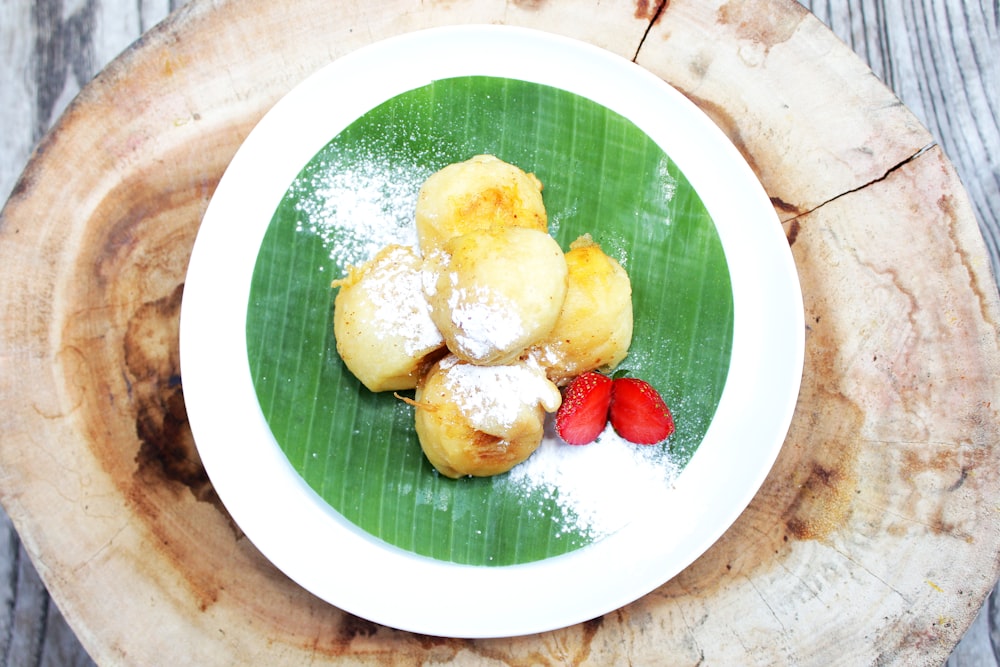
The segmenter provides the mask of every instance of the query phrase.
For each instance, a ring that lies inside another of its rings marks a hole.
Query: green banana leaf
[[[581,234],[588,233],[627,269],[632,281],[635,319],[633,344],[621,367],[657,386],[675,415],[676,432],[649,462],[681,469],[695,453],[713,417],[728,374],[733,327],[733,300],[728,268],[716,229],[700,198],[671,159],[629,120],[587,99],[549,86],[502,78],[462,77],[437,81],[388,100],[347,127],[305,165],[275,212],[255,262],[246,325],[250,367],[258,399],[276,442],[308,485],[349,521],[376,538],[407,551],[440,560],[480,566],[520,564],[553,557],[584,547],[603,536],[578,523],[553,489],[513,484],[509,475],[454,480],[438,475],[424,458],[413,428],[413,408],[388,393],[372,394],[345,367],[337,354],[332,328],[334,280],[390,242],[413,242],[413,207],[421,182],[438,168],[486,152],[534,173],[543,182],[551,233],[564,249]]]

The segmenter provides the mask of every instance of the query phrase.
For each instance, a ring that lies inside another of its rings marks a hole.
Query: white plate
[[[630,603],[666,582],[708,549],[743,511],[767,475],[785,437],[798,394],[804,347],[803,312],[798,280],[786,240],[767,197],[751,170],[717,127],[677,91],[635,64],[587,44],[541,32],[501,26],[464,26],[416,32],[370,45],[334,62],[296,87],[264,117],[232,160],[208,208],[191,257],[181,315],[181,365],[188,416],[203,463],[218,494],[243,531],[269,560],[311,593],[353,614],[396,628],[433,635],[459,637],[498,637],[540,632],[588,620]],[[377,540],[344,519],[301,480],[273,438],[257,402],[248,364],[245,325],[250,284],[259,247],[278,203],[301,168],[331,139],[358,117],[389,98],[437,79],[467,75],[500,76],[548,85],[587,97],[632,120],[675,161],[700,195],[716,225],[729,265],[734,301],[734,331],[729,376],[715,416],[696,454],[676,481],[666,506],[642,515],[615,535],[568,554],[528,564],[496,567],[458,565],[415,555]]]

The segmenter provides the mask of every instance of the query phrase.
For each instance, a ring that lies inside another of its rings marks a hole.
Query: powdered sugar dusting
[[[499,484],[508,484],[523,495],[537,495],[539,491],[543,499],[554,500],[562,514],[553,516],[563,531],[572,531],[591,540],[600,540],[627,526],[642,509],[662,504],[666,499],[682,467],[671,458],[669,451],[662,447],[635,445],[620,438],[609,425],[594,443],[582,446],[567,445],[551,434],[547,434],[541,445],[529,459],[514,468]]]
[[[526,409],[533,410],[540,404],[548,411],[554,411],[559,405],[559,392],[546,378],[540,368],[527,364],[516,364],[500,366],[481,366],[465,363],[456,363],[452,358],[442,361],[441,368],[445,373],[444,386],[450,391],[462,413],[468,417],[471,425],[478,430],[496,434],[498,430],[510,429],[521,419]]]
[[[596,442],[585,446],[570,446],[548,431],[537,451],[507,474],[493,478],[493,484],[517,497],[540,499],[539,516],[552,505],[559,509],[551,518],[560,534],[573,533],[590,542],[600,540],[628,526],[640,509],[655,506],[667,497],[682,467],[665,447],[635,445],[621,439],[609,425]],[[418,247],[414,216],[419,188],[434,170],[426,166],[371,153],[341,161],[335,156],[322,159],[314,170],[299,176],[288,189],[298,217],[296,231],[316,235],[339,267],[361,266],[388,246]],[[527,409],[541,405],[550,413],[558,406],[559,392],[531,363],[483,367],[450,359],[441,363],[448,368],[446,383],[474,428],[488,432],[513,426]],[[440,332],[430,319],[428,301],[440,286],[433,272],[407,269],[402,261],[390,271],[382,271],[370,291],[377,293],[375,319],[386,324],[375,329],[375,336],[405,333],[406,352],[412,354],[436,346]],[[459,289],[455,285],[449,300],[453,320],[463,333],[459,342],[471,358],[484,357],[508,346],[523,335],[523,324],[511,314],[517,312],[501,295],[485,287]],[[662,162],[659,171],[663,199],[669,203],[676,191],[676,181]],[[628,259],[624,238],[605,239],[609,253],[625,267]],[[558,215],[549,220],[553,233],[560,226]]]
[[[524,334],[523,324],[518,316],[518,308],[512,301],[497,291],[485,286],[480,285],[469,288],[455,288],[449,296],[448,304],[452,321],[462,333],[456,336],[456,341],[467,355],[475,359],[481,359],[499,350],[507,349],[519,340]]]
[[[657,174],[661,189],[661,195],[664,202],[670,202],[674,197],[677,191],[677,180],[670,172],[670,163],[667,157],[662,155],[658,165]]]
[[[422,262],[410,246],[388,246],[385,251],[377,256],[375,267],[364,277],[364,285],[373,307],[374,328],[370,332],[377,338],[384,339],[390,336],[401,339],[406,353],[412,356],[421,355],[443,344],[443,338],[431,318],[430,307],[423,290],[425,279],[421,268]]]
[[[323,160],[316,172],[296,178],[288,191],[297,197],[295,208],[299,216],[296,231],[312,233],[320,238],[329,251],[329,255],[343,267],[364,263],[384,247],[391,244],[416,246],[416,232],[413,215],[420,186],[432,172],[427,168],[370,155],[349,164],[334,164]]]

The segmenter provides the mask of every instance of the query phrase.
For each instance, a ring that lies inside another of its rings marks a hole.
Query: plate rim
[[[804,319],[800,285],[791,252],[769,199],[745,160],[717,126],[687,98],[651,73],[625,58],[578,40],[532,29],[497,25],[466,25],[424,29],[375,42],[330,63],[301,82],[268,111],[238,150],[216,189],[199,229],[189,264],[180,320],[180,361],[190,424],[202,462],[224,505],[253,544],[279,569],[313,594],[350,613],[396,628],[433,635],[485,638],[529,634],[572,625],[622,607],[665,583],[707,550],[733,523],[759,489],[783,445],[798,396],[804,356]],[[767,412],[758,457],[724,447],[729,438],[747,437],[717,417],[748,414],[747,397],[728,379],[706,436],[675,485],[677,508],[698,498],[697,482],[714,477],[713,469],[740,469],[743,482],[733,502],[709,508],[710,531],[686,525],[685,557],[664,566],[663,558],[678,544],[662,538],[651,545],[647,535],[664,524],[650,511],[621,533],[582,549],[542,561],[508,566],[474,566],[438,561],[386,544],[341,517],[304,482],[271,438],[252,389],[246,352],[245,319],[249,288],[233,276],[251,276],[264,226],[239,237],[235,263],[220,281],[215,263],[222,240],[232,253],[232,239],[224,235],[235,212],[246,211],[248,187],[255,201],[279,200],[299,169],[342,128],[387,97],[449,76],[492,75],[533,81],[583,95],[625,116],[657,142],[691,182],[715,222],[730,268],[734,307],[730,378],[781,377],[786,394]],[[392,62],[376,91],[355,97],[324,119],[306,101],[360,81],[363,71]],[[268,471],[279,479],[282,498],[294,499],[306,525],[325,527],[323,535],[289,523],[247,480]],[[293,119],[312,136],[274,160],[270,153],[266,174],[259,167],[259,154],[271,150],[271,138]],[[660,130],[663,108],[679,113],[704,143],[694,147],[676,145]],[[734,248],[756,240],[751,232],[765,236],[766,249],[774,250],[766,268]],[[232,446],[232,426],[244,437],[256,438],[248,451]],[[239,323],[242,364],[232,342],[234,317]],[[357,573],[376,574],[385,593],[373,592],[370,578]],[[218,414],[242,417],[242,423],[220,425]],[[319,557],[338,552],[340,572]],[[726,223],[737,213],[759,225]],[[517,45],[519,58],[495,58],[501,49],[510,57],[510,46]],[[729,202],[734,183],[740,193],[738,208]],[[626,574],[621,572],[621,553],[631,556]],[[587,591],[575,590],[580,576],[588,577]],[[429,76],[427,66],[443,67],[443,75]],[[614,90],[594,91],[594,80]],[[239,376],[245,380],[231,387],[226,379]],[[402,67],[397,56],[410,55]],[[549,58],[539,67],[538,55]]]

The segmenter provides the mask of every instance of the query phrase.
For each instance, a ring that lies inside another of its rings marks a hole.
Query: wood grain
[[[1000,12],[997,2],[926,2],[907,0],[842,3],[826,0],[803,2],[857,53],[930,131],[949,156],[968,191],[991,257],[994,275],[1000,275],[1000,161],[996,148],[1000,143]]]
[[[1000,143],[997,102],[1000,98],[1000,29],[997,3],[981,2],[840,2],[806,0],[803,4],[811,10],[854,50],[917,116],[946,151],[968,191],[991,259],[994,276],[1000,276],[1000,167],[997,156]],[[992,667],[1000,664],[1000,587],[995,589],[946,663],[951,667]]]
[[[820,183],[780,185],[782,172],[777,170],[767,178],[776,185],[774,196],[791,235],[797,221],[795,249],[798,259],[815,252],[834,253],[871,272],[873,290],[880,287],[879,276],[886,277],[875,256],[855,256],[844,250],[865,244],[867,227],[854,230],[862,234],[855,244],[830,244],[846,230],[832,222],[843,207],[856,206],[864,210],[864,197],[883,187],[901,187],[908,183],[951,188],[955,185],[936,182],[922,168],[928,165],[946,166],[937,143],[954,163],[972,198],[974,211],[986,238],[994,268],[997,264],[996,239],[997,231],[997,141],[996,80],[997,26],[996,6],[967,2],[962,5],[941,3],[828,3],[811,8],[869,62],[876,73],[884,78],[931,131],[927,136],[919,126],[907,130],[916,141],[902,143],[895,154],[880,155],[853,178],[860,198],[847,197],[834,185]],[[21,2],[3,4],[4,44],[11,44],[10,67],[4,70],[4,90],[19,91],[3,109],[3,126],[23,128],[21,133],[5,133],[2,192],[9,192],[29,153],[78,89],[87,83],[95,72],[170,8],[87,2],[67,8],[60,3],[44,2],[32,6]],[[12,532],[6,529],[2,552],[3,581],[12,585],[0,589],[8,613],[0,615],[0,654],[8,664],[86,664],[89,659],[70,636]],[[83,368],[91,354],[107,353],[114,345],[95,339],[92,333],[108,326],[124,334],[115,344],[122,344],[131,329],[133,336],[131,373],[134,380],[148,371],[149,383],[138,383],[146,415],[156,432],[170,418],[173,395],[156,391],[157,340],[139,336],[143,323],[168,321],[175,306],[176,292],[162,289],[140,309],[129,313],[129,321],[109,321],[104,313],[83,313],[70,324],[80,355],[60,360],[65,367]],[[782,463],[792,477],[808,469],[815,473],[799,480],[805,489],[818,492],[811,498],[800,494],[797,521],[783,525],[806,536],[822,532],[823,526],[814,525],[821,515],[817,498],[841,498],[849,480],[837,479],[816,471],[841,469],[836,461],[815,460],[795,450]],[[211,183],[188,156],[167,152],[161,158],[181,165],[188,186],[163,199],[142,202],[152,210],[190,210],[186,217],[194,219]],[[803,588],[799,590],[787,572],[747,577],[759,590],[793,595],[816,589],[822,582],[815,579],[802,583],[808,572],[794,572]],[[553,639],[564,651],[573,646],[594,646],[594,635],[618,626],[623,633],[630,627],[624,613],[606,621],[608,628],[587,626]],[[195,499],[196,515],[186,524],[162,527],[157,540],[198,532],[199,520],[218,521],[211,495]],[[968,637],[987,647],[980,651],[959,644],[949,664],[995,664],[968,660],[990,659],[989,620],[997,615],[988,604],[984,618],[987,632]],[[185,476],[184,468],[168,470],[153,464],[142,473],[170,483],[163,494],[197,493],[198,483]],[[112,231],[96,247],[117,249],[104,265],[110,271],[129,267],[135,262],[135,250]],[[373,650],[386,633],[361,623],[349,628],[342,622],[336,627],[355,643],[367,644]],[[924,479],[924,467],[933,463],[902,447],[895,451],[897,464],[916,480]],[[711,560],[693,569],[667,593],[678,596],[677,586],[688,587],[719,579]],[[187,581],[208,611],[227,588],[210,581]],[[208,172],[218,172],[234,139],[221,130],[217,145],[208,147]],[[744,567],[751,555],[737,553],[738,541],[753,542],[753,532],[737,526],[735,538],[721,549],[733,549],[733,565]],[[172,286],[183,266],[156,266],[160,279],[145,283]],[[155,248],[190,241],[191,229],[181,229],[181,238],[168,234],[147,241]],[[952,644],[963,628],[947,626],[932,640]],[[396,635],[388,643],[412,655],[423,649]],[[142,545],[141,537],[124,533],[118,540],[118,548]],[[445,643],[433,647],[442,655],[460,656],[462,647]],[[850,321],[828,321],[819,335],[830,336]],[[820,550],[829,546],[817,539],[805,539],[795,548]],[[688,619],[700,618],[697,603],[679,607]],[[321,618],[324,608],[294,595],[296,600]],[[145,499],[152,511],[161,508],[172,496]],[[106,421],[89,424],[92,429],[116,428],[113,414]],[[288,74],[264,82],[281,89],[289,84]],[[705,90],[692,89],[687,92],[704,104],[711,99]],[[812,315],[826,315],[829,303],[812,305]],[[627,613],[638,614],[655,606],[655,598]],[[868,475],[877,475],[881,460],[861,469]],[[887,579],[877,564],[866,564],[873,576]],[[750,157],[766,153],[767,146],[747,147]],[[834,433],[845,426],[820,420],[820,425]],[[782,609],[763,597],[780,624]],[[303,62],[291,77],[303,76],[311,65]],[[256,557],[251,550],[237,556],[253,564]],[[983,572],[957,572],[972,582]],[[781,489],[771,486],[763,492],[785,498]],[[262,617],[267,614],[250,599],[244,601]],[[675,18],[688,3],[671,3]],[[905,302],[885,304],[907,314]],[[976,457],[974,448],[959,451],[959,457]],[[945,580],[928,579],[927,588],[940,587]],[[821,355],[810,360],[816,365],[830,362]],[[129,295],[109,293],[115,304]],[[923,508],[931,525],[936,510]],[[914,599],[926,599],[927,591],[911,593]],[[80,266],[96,260],[97,256],[78,259]],[[941,222],[947,230],[948,213],[942,210]],[[751,48],[744,55],[751,58],[761,55]],[[717,112],[719,123],[732,122]],[[849,292],[827,297],[848,298]],[[832,648],[836,635],[825,639]],[[872,438],[884,438],[884,434],[872,432]],[[967,247],[969,240],[962,240],[957,247]],[[118,157],[130,160],[126,150]],[[201,100],[201,109],[212,108]],[[219,127],[230,126],[219,118]],[[140,185],[123,183],[125,189]],[[929,639],[909,636],[910,641]],[[108,211],[121,218],[121,211]],[[105,507],[112,516],[115,507]],[[237,134],[247,131],[244,124]]]

